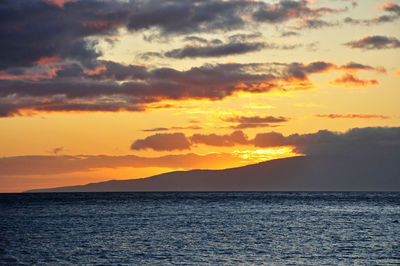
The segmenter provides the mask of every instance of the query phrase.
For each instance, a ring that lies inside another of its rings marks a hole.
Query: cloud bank
[[[325,130],[321,130],[315,133],[305,134],[294,134],[286,136],[276,132],[258,133],[252,140],[241,131],[234,131],[233,133],[224,135],[210,134],[195,134],[191,136],[186,136],[181,133],[174,143],[167,143],[168,147],[164,148],[166,144],[158,142],[160,134],[153,135],[143,140],[136,140],[134,144],[138,142],[144,144],[140,148],[148,148],[156,150],[169,150],[185,148],[189,149],[196,144],[200,144],[219,147],[224,146],[247,145],[262,148],[267,148],[283,146],[293,146],[296,153],[310,155],[330,155],[345,156],[349,155],[360,156],[372,156],[382,154],[399,154],[400,142],[400,128],[396,127],[369,127],[365,128],[357,128],[351,129],[343,133]],[[377,116],[355,115],[350,118],[387,118],[383,116]],[[333,115],[327,117],[334,118],[349,118],[349,116],[338,116]],[[164,138],[175,136],[174,134],[165,134]],[[149,142],[145,142],[150,139],[155,141]]]

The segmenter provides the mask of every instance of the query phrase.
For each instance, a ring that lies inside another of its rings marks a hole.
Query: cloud
[[[337,85],[348,86],[356,86],[363,87],[373,85],[378,85],[379,83],[376,79],[366,80],[358,78],[356,75],[348,73],[347,73],[342,76],[338,78],[331,82],[331,84]]]
[[[292,31],[285,31],[281,33],[281,37],[286,37],[295,36],[299,36],[300,34],[300,33]]]
[[[206,134],[195,134],[189,138],[192,144],[203,144],[211,146],[215,146],[228,147],[233,146],[238,144],[241,145],[246,145],[248,142],[248,137],[241,131],[234,131],[234,132],[228,135]]]
[[[162,151],[183,150],[190,149],[190,144],[188,140],[183,133],[170,133],[172,134],[167,133],[165,134],[159,133],[154,135],[146,137],[145,139],[138,139],[131,145],[131,149],[133,150],[152,149],[156,151]]]
[[[24,3],[6,0],[2,2],[0,12],[2,27],[0,34],[0,70],[12,67],[27,67],[32,66],[41,58],[57,56],[61,59],[77,60],[83,64],[90,65],[101,53],[95,50],[96,42],[84,38],[91,36],[115,34],[117,29],[126,18],[129,12],[126,8],[128,4],[117,1],[39,1],[32,1]]]
[[[371,114],[317,114],[316,117],[322,118],[326,118],[335,119],[339,118],[358,119],[386,119],[391,117],[385,115]]]
[[[135,13],[128,19],[127,28],[132,31],[138,31],[144,29],[149,29],[154,28],[158,29],[161,35],[180,34],[187,33],[191,34],[197,32],[228,31],[234,29],[242,28],[245,23],[244,15],[251,13],[253,9],[257,7],[256,3],[238,0],[234,1],[215,1],[211,0],[201,1],[176,1],[172,0],[159,2],[155,0],[149,0],[145,1],[138,1],[134,3]]]
[[[299,30],[306,29],[320,29],[320,28],[336,26],[339,24],[325,21],[321,19],[315,18],[306,18],[301,20],[300,20],[297,25],[292,28]]]
[[[186,136],[182,133],[168,133],[162,134],[160,133],[146,137],[147,138],[135,140],[133,144],[131,145],[131,149],[137,150],[146,149],[152,149],[156,151],[166,151],[179,150],[190,149],[192,145],[199,144],[220,147],[230,147],[236,145],[249,145],[248,136],[241,131],[235,131],[230,134],[223,135],[211,134],[194,134],[191,136]]]
[[[367,128],[354,128],[342,133],[325,130],[321,130],[315,133],[303,134],[294,134],[287,136],[282,135],[281,133],[275,132],[258,133],[253,139],[249,139],[248,136],[241,131],[234,131],[233,133],[224,135],[210,134],[195,134],[190,137],[186,137],[181,133],[181,143],[189,143],[189,148],[196,144],[200,144],[218,147],[231,147],[237,145],[244,145],[262,148],[270,148],[284,146],[292,146],[295,153],[299,154],[331,156],[374,156],[374,154],[385,156],[398,155],[400,144],[400,127],[369,127]],[[161,150],[165,143],[161,142],[155,146],[149,147],[154,143],[142,148],[151,148],[155,150]],[[174,148],[172,143],[169,149],[177,149],[178,143]],[[150,138],[161,134],[157,134],[146,138]]]
[[[230,117],[222,118],[222,121],[226,122],[235,123],[237,124],[233,126],[232,125],[231,128],[238,129],[255,128],[266,127],[273,127],[280,123],[287,122],[289,119],[285,117],[279,116],[280,117],[268,116],[263,117],[257,116],[253,116],[249,117],[243,116],[232,116],[234,117]]]
[[[185,129],[193,130],[197,130],[204,129],[201,126],[193,125],[189,126],[181,127],[180,126],[168,127],[162,127],[147,129],[142,130],[142,131],[147,132],[166,131],[177,130],[187,130]]]
[[[321,130],[316,133],[306,134],[293,134],[286,137],[279,133],[274,132],[257,134],[253,141],[254,146],[263,148],[290,145],[295,147],[296,152],[309,155],[340,156],[398,156],[400,145],[400,127],[389,128],[377,127],[370,127],[368,128],[355,128],[342,133],[334,132],[326,130]]]
[[[362,24],[367,26],[393,22],[400,18],[400,7],[398,4],[391,2],[387,2],[382,5],[381,5],[380,9],[387,13],[386,14],[378,16],[374,18],[368,19],[355,19],[350,17],[346,17],[344,20],[345,23],[352,24]]]
[[[64,150],[64,147],[57,147],[53,149],[52,152],[52,153],[56,155]]]
[[[285,76],[286,79],[290,80],[294,79],[301,80],[308,80],[308,75],[314,73],[319,73],[328,71],[328,70],[336,68],[335,64],[327,62],[321,61],[317,61],[308,64],[296,63],[289,64],[286,71]]]
[[[107,112],[132,111],[133,112],[144,111],[156,103],[166,100],[178,100],[197,99],[220,100],[240,92],[255,93],[267,93],[273,91],[286,91],[313,88],[312,84],[309,80],[309,75],[340,69],[341,67],[331,62],[317,61],[306,64],[302,63],[261,63],[239,64],[235,63],[219,64],[206,64],[202,66],[180,71],[170,68],[152,68],[140,65],[124,65],[109,61],[98,60],[95,67],[87,68],[75,63],[67,63],[51,65],[45,67],[55,67],[49,72],[50,77],[44,77],[40,79],[9,78],[0,80],[0,115],[4,117],[27,113],[46,112],[79,111],[92,112],[96,111]],[[26,75],[25,68],[13,68],[10,73],[17,75]],[[361,64],[351,62],[346,67],[356,70],[356,64],[360,69]],[[39,65],[35,67],[44,67],[44,65]],[[365,65],[363,70],[368,70]]]
[[[325,14],[337,12],[339,11],[337,10],[325,7],[321,7],[313,8],[308,6],[309,1],[304,0],[294,1],[288,0],[284,0],[277,3],[271,4],[263,3],[257,11],[253,13],[253,18],[257,21],[261,22],[276,23],[284,22],[289,20],[294,19],[305,17],[319,17]]]
[[[97,59],[103,54],[96,47],[98,43],[95,39],[99,37],[106,38],[118,36],[120,28],[133,32],[141,32],[146,31],[161,36],[171,36],[184,34],[190,36],[197,33],[226,32],[253,27],[259,22],[272,23],[311,16],[312,18],[339,11],[325,7],[310,8],[308,1],[281,1],[273,5],[260,1],[235,0],[231,1],[203,0],[205,1],[189,0],[182,1],[174,0],[161,1],[155,0],[120,1],[102,1],[90,0],[86,1],[64,0],[31,1],[22,3],[17,1],[4,0],[0,12],[2,20],[2,29],[0,33],[0,69],[6,69],[12,67],[31,67],[41,58],[58,56],[62,61],[69,60],[77,61],[86,66],[96,65]],[[261,48],[254,45],[250,49]]]
[[[74,156],[68,155],[59,155],[45,156],[37,155],[27,156],[5,157],[0,158],[0,176],[35,175],[51,175],[67,173],[90,171],[99,168],[133,167],[134,168],[159,167],[174,169],[184,169],[203,168],[203,169],[231,167],[235,165],[240,165],[240,158],[227,153],[215,153],[204,155],[191,154],[171,155],[156,157],[141,157],[133,155],[110,156],[106,155],[78,155]]]
[[[378,49],[387,49],[400,48],[400,42],[397,38],[384,36],[374,35],[376,36],[367,36],[360,39],[361,40],[353,41],[343,44],[351,48],[355,48],[367,50]]]
[[[185,47],[171,50],[162,53],[158,52],[148,52],[137,55],[144,60],[150,60],[152,57],[181,59],[190,58],[213,57],[221,57],[225,56],[243,54],[262,50],[263,49],[273,49],[290,50],[303,46],[299,44],[284,45],[273,43],[265,43],[267,42],[252,40],[263,36],[259,33],[251,33],[249,34],[237,34],[229,36],[225,42],[219,39],[213,39],[209,40],[196,36],[188,36],[184,38],[186,45]]]
[[[0,79],[0,101],[1,105],[0,116],[7,116],[20,115],[26,113],[45,112],[78,111],[92,112],[96,111],[107,112],[132,111],[143,111],[150,108],[152,104],[166,100],[176,100],[199,99],[220,100],[240,92],[255,93],[267,93],[274,90],[281,91],[308,89],[312,88],[312,84],[309,80],[309,75],[338,69],[338,66],[330,62],[318,61],[306,64],[300,63],[281,63],[225,64],[206,64],[202,66],[180,71],[170,68],[150,68],[139,65],[124,65],[113,62],[98,60],[96,67],[86,68],[74,63],[56,64],[49,77],[37,80],[19,78],[15,79]],[[15,68],[11,71],[16,75],[26,75],[25,68]]]
[[[166,57],[178,59],[188,58],[205,57],[220,57],[229,55],[242,54],[261,50],[265,47],[265,43],[261,42],[242,43],[238,43],[232,42],[233,43],[221,44],[217,45],[197,46],[187,46],[183,48],[179,49],[175,49],[167,52],[163,55]]]

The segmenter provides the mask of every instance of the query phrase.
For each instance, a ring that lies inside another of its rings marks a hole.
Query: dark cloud
[[[337,12],[339,11],[330,8],[324,7],[313,8],[308,6],[308,1],[304,0],[294,1],[288,0],[284,0],[274,4],[270,4],[264,3],[254,14],[253,12],[253,17],[256,21],[272,23],[278,23],[293,19],[305,17],[321,17],[323,14]]]
[[[190,149],[190,144],[189,142],[183,133],[178,133],[164,134],[160,133],[150,136],[146,137],[145,139],[141,139],[137,140],[131,145],[131,149],[136,150],[148,149],[152,149],[158,151],[164,151],[181,150]]]
[[[385,115],[371,114],[317,114],[316,117],[322,118],[326,118],[335,119],[339,118],[360,119],[386,119],[390,117]]]
[[[190,137],[190,141],[194,144],[202,144],[212,146],[223,146],[227,147],[237,145],[244,145],[248,144],[248,137],[241,131],[234,131],[234,132],[228,135],[206,134],[194,134],[194,135]]]
[[[306,134],[294,134],[286,137],[279,133],[274,132],[268,133],[257,134],[252,143],[257,147],[263,147],[263,148],[288,145],[295,146],[295,152],[311,155],[348,156],[381,156],[386,155],[391,156],[398,155],[400,146],[400,128],[393,128],[371,127],[369,128],[355,128],[343,133],[332,132],[327,130],[321,130],[316,133]]]
[[[294,27],[294,28],[298,30],[305,29],[320,29],[320,28],[336,26],[338,25],[338,23],[328,22],[321,19],[315,18],[307,18],[299,21],[298,25]]]
[[[346,43],[344,44],[347,46],[351,48],[358,48],[366,50],[377,49],[383,49],[400,48],[400,42],[397,38],[384,36],[374,35],[376,36],[368,36],[364,37],[359,40]]]
[[[276,126],[281,123],[289,121],[288,120],[288,118],[280,116],[279,117],[269,116],[262,117],[260,116],[253,116],[249,117],[243,116],[232,116],[234,117],[230,117],[222,118],[223,121],[232,123],[236,123],[236,125],[230,127],[232,128],[239,129],[253,128],[268,127],[272,127]]]
[[[313,62],[309,64],[295,63],[288,65],[286,72],[286,79],[291,79],[306,80],[309,78],[307,78],[309,74],[316,73],[325,72],[336,67],[334,64],[325,62],[323,61],[316,61],[318,62]]]
[[[18,115],[26,111],[103,111],[111,112],[124,111],[142,111],[148,109],[149,105],[166,100],[176,100],[199,99],[220,100],[240,92],[255,93],[265,93],[274,90],[295,90],[313,88],[308,76],[314,73],[320,73],[340,68],[333,63],[321,61],[312,62],[308,64],[298,63],[291,63],[225,64],[204,65],[181,71],[170,68],[149,68],[145,66],[133,65],[124,65],[113,62],[97,60],[95,67],[87,68],[75,63],[54,63],[43,73],[36,73],[32,74],[24,68],[13,68],[10,73],[6,72],[0,72],[0,116]],[[302,81],[293,86],[291,80]]]
[[[261,41],[250,41],[250,40],[259,38],[263,35],[259,33],[252,33],[250,34],[236,34],[228,37],[226,41],[224,42],[219,39],[213,39],[209,40],[196,36],[187,36],[184,40],[189,42],[185,47],[168,51],[163,53],[157,52],[147,52],[139,55],[140,58],[144,60],[148,60],[152,57],[163,57],[179,59],[203,57],[220,57],[241,54],[258,51],[265,49],[273,49],[290,50],[303,46],[299,44],[284,45],[273,43],[268,43]]]
[[[56,147],[58,148],[54,148],[52,151],[53,154],[57,154],[56,155],[64,150],[64,147]]]
[[[400,18],[400,7],[398,4],[391,2],[386,2],[379,8],[382,10],[386,12],[388,14],[378,16],[374,18],[368,19],[355,19],[350,17],[346,17],[344,20],[345,23],[352,24],[356,24],[354,25],[360,24],[368,26],[373,25],[377,25],[385,23],[393,22]]]
[[[383,155],[388,155],[398,153],[400,146],[400,127],[387,128],[379,127],[371,127],[369,128],[355,128],[343,133],[325,130],[321,130],[315,133],[303,134],[294,134],[286,136],[276,132],[259,133],[253,139],[249,139],[248,136],[241,131],[234,131],[233,133],[224,135],[210,134],[195,134],[190,137],[186,137],[181,132],[179,138],[180,143],[165,143],[166,138],[159,138],[160,142],[150,142],[149,146],[148,144],[141,145],[141,148],[151,148],[155,150],[163,150],[164,145],[169,145],[168,150],[178,149],[179,145],[183,146],[182,143],[189,149],[191,145],[200,144],[219,147],[229,147],[237,145],[245,145],[263,148],[277,147],[282,146],[293,146],[296,153],[310,155],[328,155],[343,156],[352,155],[361,156],[378,154]],[[147,139],[162,135],[173,135],[171,134],[157,134],[145,138]],[[361,118],[367,118],[362,115],[357,115]]]
[[[300,33],[292,31],[286,31],[281,33],[281,37],[286,37],[295,36],[299,36],[300,34]]]
[[[338,78],[331,82],[331,84],[337,85],[352,86],[359,86],[363,87],[371,85],[377,85],[380,83],[375,79],[367,80],[358,78],[356,75],[348,73],[347,73],[342,76]]]
[[[5,0],[0,3],[0,40],[0,70],[12,67],[27,67],[32,66],[42,58],[58,56],[62,60],[76,60],[86,66],[95,65],[101,52],[96,49],[97,42],[91,37],[101,36],[111,41],[109,37],[117,35],[119,29],[124,28],[134,32],[149,29],[161,36],[184,34],[192,35],[198,33],[237,30],[253,25],[255,21],[271,23],[301,18],[305,16],[314,18],[337,11],[326,7],[310,8],[306,0],[294,1],[282,1],[272,5],[259,1],[236,0],[232,1],[207,0],[203,1],[193,0],[168,0],[160,2],[156,0],[118,1],[100,1],[94,0],[61,2],[55,5],[53,1],[34,0],[27,2]],[[387,12],[394,12],[395,7],[389,7]],[[236,37],[235,43],[239,42],[240,36]],[[195,40],[187,35],[187,40]],[[220,44],[216,38],[214,45]],[[197,41],[201,42],[201,38],[197,37]],[[250,38],[251,34],[245,37]]]
[[[229,55],[242,54],[261,50],[265,47],[265,43],[261,42],[254,42],[250,43],[230,43],[218,45],[196,46],[187,46],[181,49],[176,49],[169,51],[164,54],[165,57],[181,59],[185,58],[206,57],[220,57]]]
[[[221,147],[230,147],[236,145],[245,145],[249,144],[248,137],[241,131],[235,131],[230,134],[223,135],[211,134],[194,134],[191,136],[186,136],[182,133],[164,134],[159,133],[154,135],[149,136],[144,139],[135,140],[131,147],[131,148],[135,150],[146,149],[152,149],[156,151],[166,151],[177,150],[190,149],[192,145],[199,144]]]
[[[58,56],[63,59],[74,59],[86,64],[90,64],[94,60],[101,54],[94,49],[96,42],[84,40],[86,37],[98,35],[107,35],[114,34],[121,23],[127,18],[128,12],[126,8],[127,4],[117,1],[83,1],[71,2],[60,8],[44,1],[34,0],[25,3],[9,0],[5,0],[0,3],[0,40],[0,69],[3,69],[16,66],[32,66],[43,57],[47,57]]]
[[[235,29],[242,28],[245,24],[244,15],[252,12],[257,7],[256,3],[242,0],[228,1],[222,1],[208,0],[204,1],[188,0],[169,0],[161,2],[157,0],[148,0],[146,1],[135,1],[134,7],[135,11],[134,15],[129,18],[127,28],[132,31],[155,28],[159,30],[161,35],[178,34],[191,34],[197,32],[227,31]]]
[[[372,70],[375,69],[371,66],[353,62],[349,62],[349,63],[340,67],[340,69],[342,69],[348,71],[368,70]]]

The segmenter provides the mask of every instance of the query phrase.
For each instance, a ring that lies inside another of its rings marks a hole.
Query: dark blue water
[[[400,264],[400,193],[75,193],[56,193],[52,194],[0,194],[0,264],[13,265],[49,264],[53,265],[86,264],[227,264],[308,264],[314,265],[329,264]]]

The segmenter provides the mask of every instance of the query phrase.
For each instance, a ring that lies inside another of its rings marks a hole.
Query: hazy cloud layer
[[[179,130],[198,130],[203,129],[203,127],[196,125],[193,125],[189,126],[182,126],[164,127],[152,128],[148,129],[144,129],[141,131],[148,132],[164,131]]]
[[[251,117],[243,116],[235,116],[231,117],[227,117],[221,119],[225,122],[235,123],[235,125],[231,126],[231,128],[238,129],[254,128],[269,127],[274,127],[279,125],[280,123],[287,122],[289,119],[285,117],[279,116],[280,117],[268,116],[263,117],[259,116],[249,116]]]
[[[92,155],[85,155],[73,156],[69,155],[51,156],[42,156],[40,155],[26,156],[6,157],[0,158],[0,176],[11,175],[47,175],[89,171],[98,168],[105,168],[128,167],[138,168],[155,167],[162,167],[174,169],[212,168],[219,167],[226,167],[233,164],[239,163],[240,159],[229,154],[221,153],[216,153],[205,155],[192,154],[170,155],[159,157],[141,157],[133,155],[117,156],[100,155],[96,156]]]
[[[385,115],[371,114],[317,114],[316,117],[323,118],[338,119],[342,118],[353,119],[386,119],[391,117]]]

